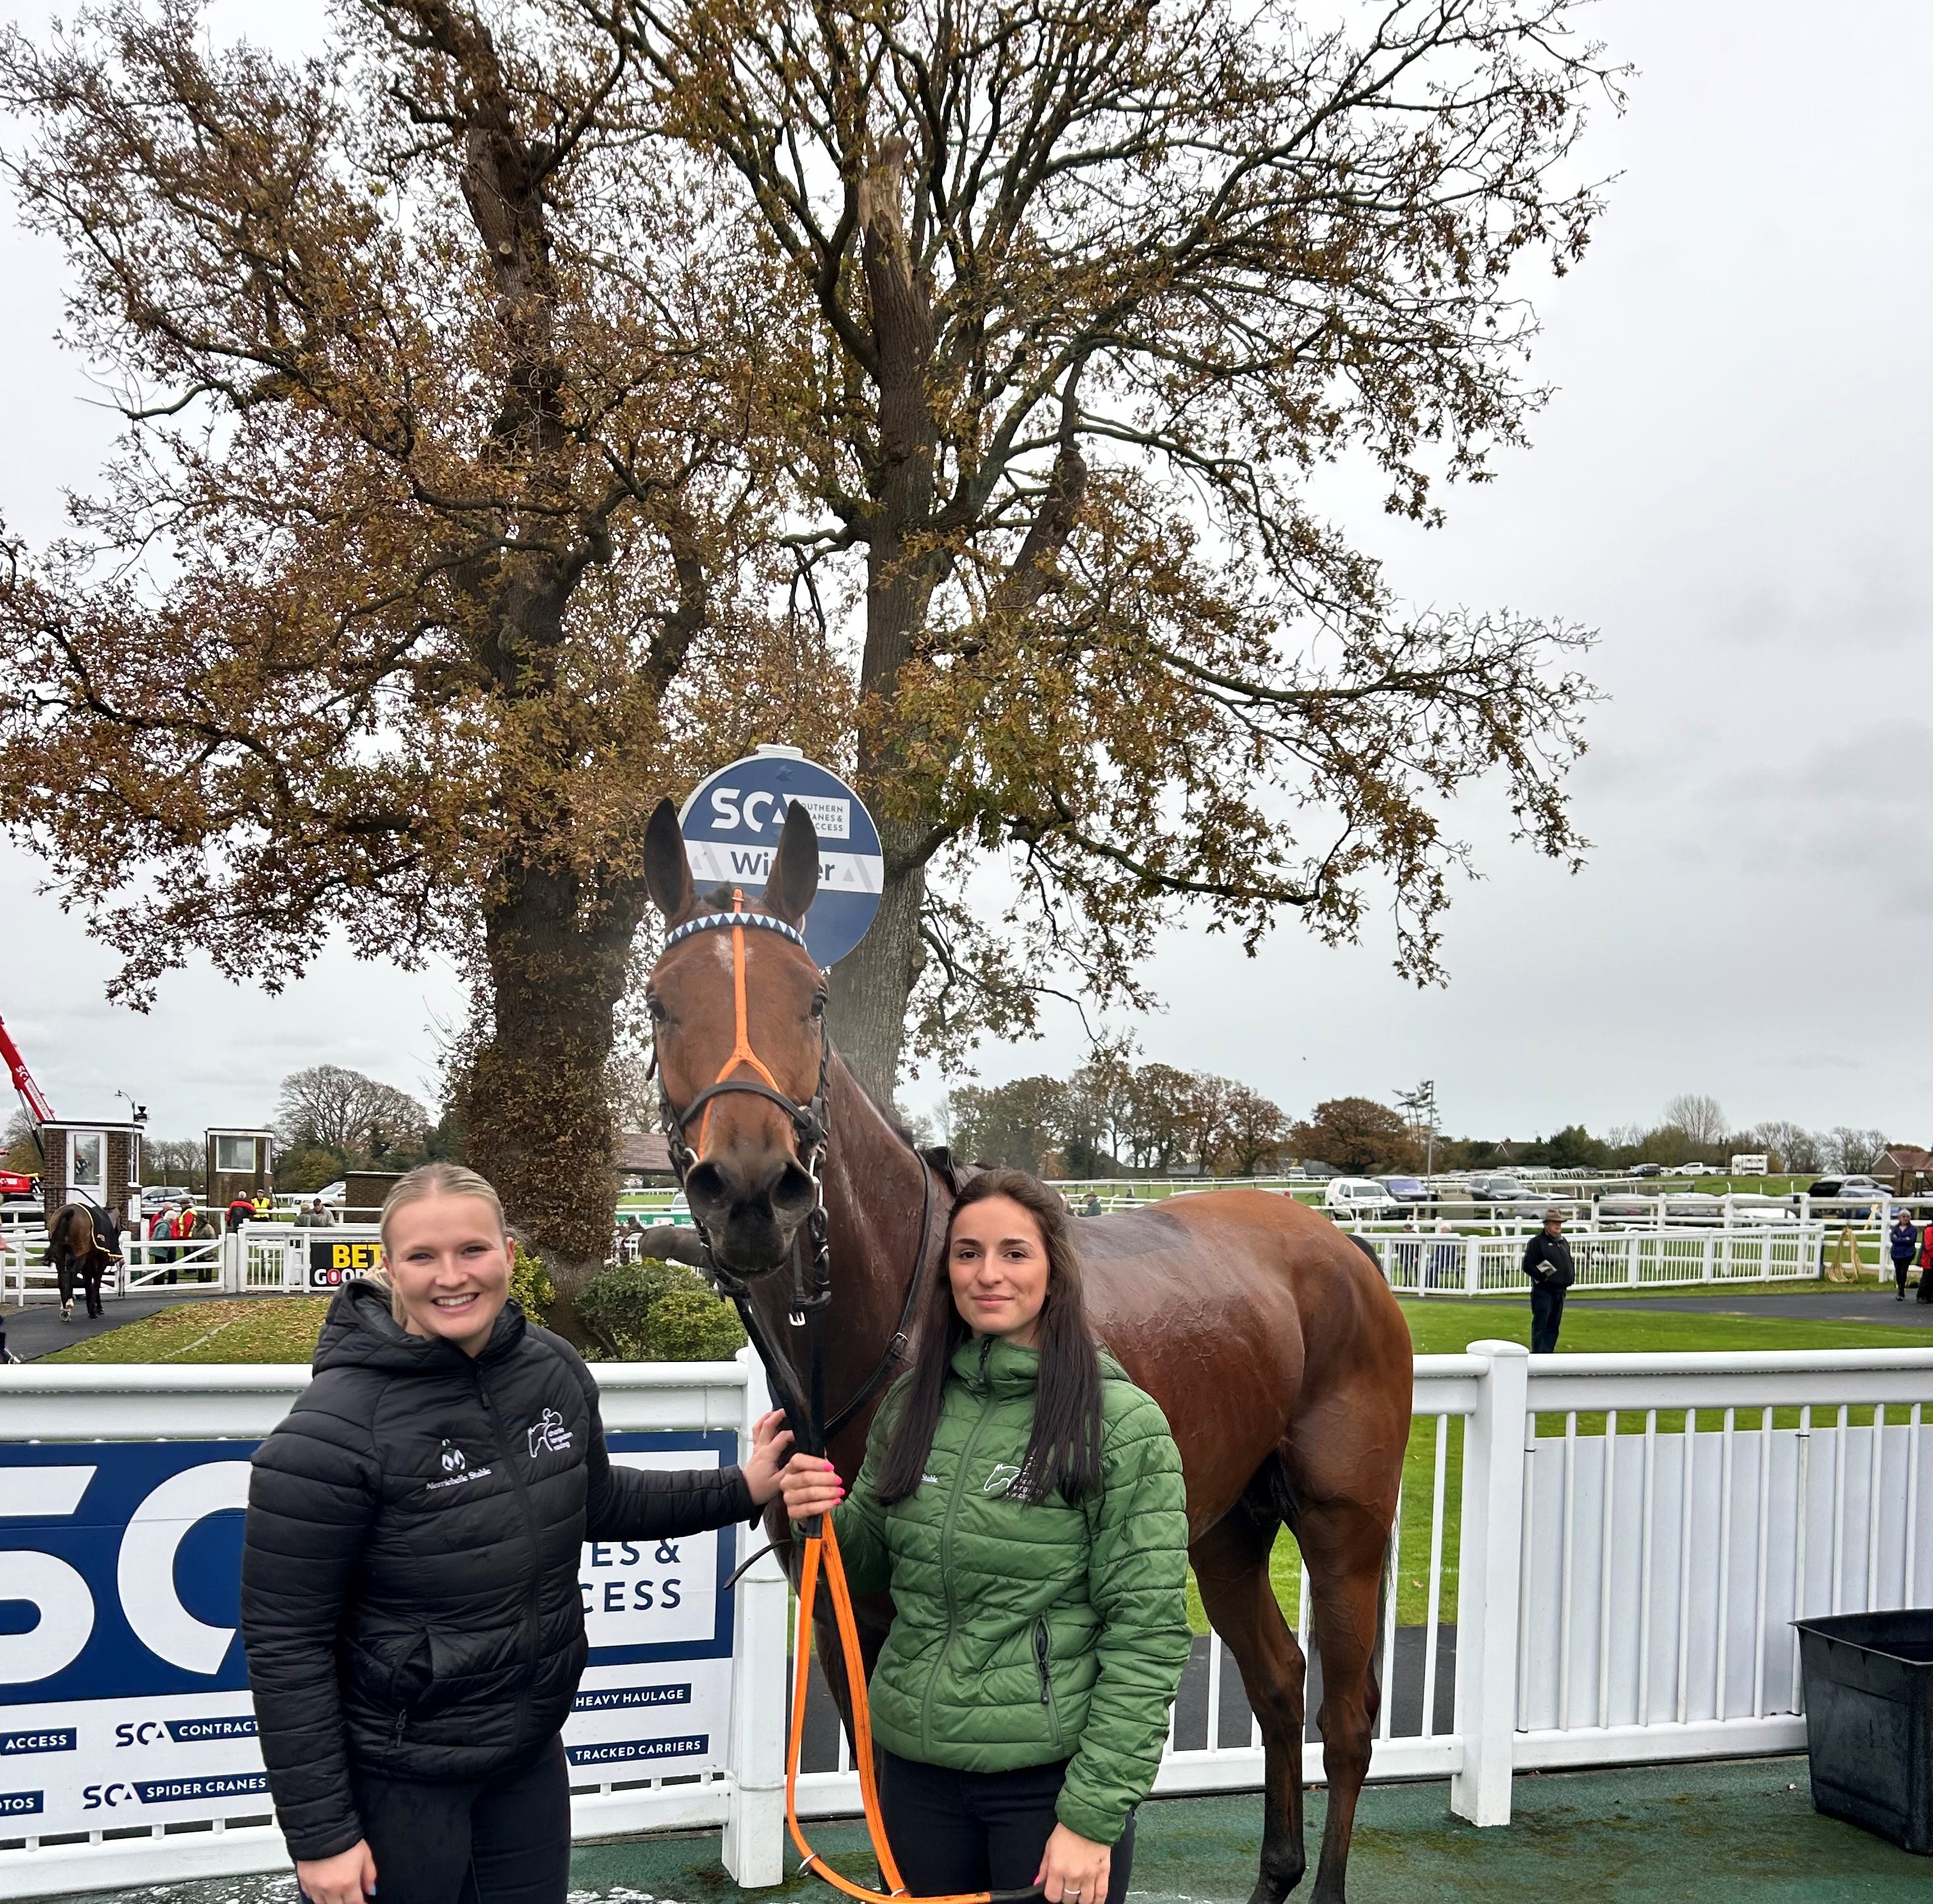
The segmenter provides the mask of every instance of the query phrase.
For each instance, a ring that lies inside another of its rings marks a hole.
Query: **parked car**
[[[1673,1174],[1689,1177],[1697,1177],[1714,1173],[1712,1168],[1702,1162],[1690,1162],[1682,1165]]]
[[[1372,1179],[1338,1176],[1330,1179],[1325,1186],[1324,1209],[1333,1214],[1373,1215],[1396,1208],[1396,1202],[1383,1184]]]
[[[1656,1163],[1641,1163],[1629,1166],[1626,1175],[1634,1178],[1659,1178],[1665,1175],[1664,1166]]]
[[[1493,1175],[1473,1179],[1471,1187],[1471,1196],[1478,1202],[1521,1202],[1547,1200],[1545,1193],[1537,1191],[1515,1178],[1505,1175]]]
[[[185,1200],[197,1203],[200,1200],[195,1193],[185,1187],[163,1186],[149,1186],[143,1187],[140,1199],[140,1212],[145,1217],[152,1217],[164,1207],[172,1207]]]
[[[1749,1193],[1735,1196],[1728,1200],[1733,1222],[1741,1224],[1777,1224],[1795,1222],[1799,1219],[1796,1210],[1786,1199]]]
[[[1607,1226],[1622,1226],[1637,1223],[1651,1223],[1658,1213],[1658,1205],[1657,1199],[1634,1193],[1618,1193],[1600,1198],[1596,1206],[1599,1222]]]
[[[1712,1219],[1722,1214],[1723,1199],[1712,1193],[1691,1191],[1668,1195],[1663,1201],[1667,1218]]]
[[[312,1200],[319,1202],[325,1207],[340,1207],[346,1202],[347,1193],[346,1180],[337,1180],[312,1193]]]
[[[1296,1166],[1303,1178],[1311,1180],[1325,1181],[1339,1177],[1344,1174],[1338,1168],[1318,1160],[1302,1159]]]
[[[1822,1178],[1809,1185],[1807,1194],[1814,1199],[1876,1199],[1889,1193],[1870,1176],[1861,1174]],[[1823,1216],[1862,1222],[1873,1214],[1871,1203],[1855,1206],[1835,1202],[1832,1209],[1819,1213]]]
[[[1420,1202],[1431,1200],[1432,1193],[1429,1187],[1418,1178],[1404,1175],[1388,1175],[1378,1179],[1391,1197],[1399,1202]]]

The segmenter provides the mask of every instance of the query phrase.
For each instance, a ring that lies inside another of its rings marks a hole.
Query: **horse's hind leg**
[[[1233,1653],[1264,1744],[1264,1818],[1260,1873],[1249,1904],[1279,1904],[1299,1881],[1306,1868],[1302,1801],[1302,1749],[1304,1725],[1305,1660],[1274,1597],[1269,1578],[1269,1556],[1280,1524],[1257,1503],[1246,1500],[1192,1544],[1190,1556],[1209,1620]]]
[[[1372,1736],[1381,1698],[1374,1668],[1381,1582],[1389,1532],[1387,1522],[1375,1508],[1359,1501],[1303,1502],[1298,1533],[1309,1578],[1313,1636],[1321,1664],[1323,1698],[1317,1721],[1324,1742],[1327,1803],[1317,1878],[1310,1904],[1342,1904],[1354,1816],[1370,1761]]]

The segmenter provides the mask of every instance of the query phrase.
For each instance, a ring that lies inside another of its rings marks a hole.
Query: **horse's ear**
[[[669,927],[677,923],[695,904],[696,895],[684,842],[675,808],[667,798],[660,803],[648,823],[644,846],[644,868],[650,896]]]
[[[819,841],[815,824],[804,805],[795,801],[789,808],[762,901],[767,910],[796,925],[801,925],[817,893],[820,868]]]

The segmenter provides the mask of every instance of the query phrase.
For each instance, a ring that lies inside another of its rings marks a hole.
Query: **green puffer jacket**
[[[874,1423],[862,1472],[834,1517],[842,1554],[855,1592],[891,1590],[897,1613],[870,1682],[872,1728],[879,1743],[903,1758],[977,1773],[1009,1770],[1070,1758],[1057,1815],[1082,1838],[1111,1845],[1153,1782],[1191,1636],[1186,1615],[1186,1498],[1178,1454],[1162,1411],[1103,1351],[1104,1490],[1080,1504],[1012,1499],[1033,1423],[1038,1353],[988,1336],[965,1343],[956,1353],[923,1484],[909,1499],[882,1508],[874,1486],[899,1391],[891,1394]]]

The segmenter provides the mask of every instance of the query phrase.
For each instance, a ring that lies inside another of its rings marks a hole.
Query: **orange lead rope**
[[[906,1889],[885,1832],[878,1795],[864,1664],[848,1587],[830,1514],[820,1517],[821,1534],[806,1537],[798,1591],[793,1689],[786,1774],[786,1823],[806,1869],[811,1870],[859,1904],[1000,1904],[1000,1901],[1038,1897],[1038,1887],[999,1892],[985,1891],[912,1899]],[[892,1888],[885,1893],[858,1885],[830,1867],[807,1844],[798,1818],[796,1796],[812,1650],[812,1625],[822,1551],[828,1591],[840,1637],[852,1707],[854,1754],[858,1770],[865,1821],[884,1881]]]

